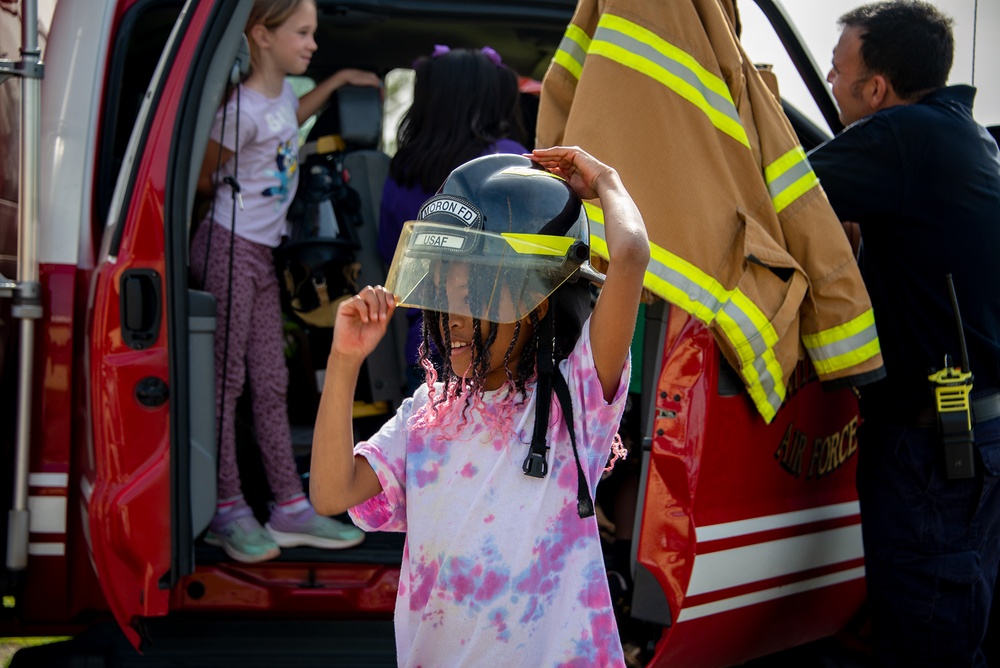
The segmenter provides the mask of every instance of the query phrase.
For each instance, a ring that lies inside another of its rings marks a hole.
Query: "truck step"
[[[231,668],[264,668],[357,667],[388,668],[397,666],[392,621],[312,621],[284,620],[219,622],[198,620],[184,621],[161,620],[144,626],[145,641],[141,655],[128,643],[118,627],[111,623],[96,625],[73,639],[52,644],[22,649],[11,659],[10,668]]]

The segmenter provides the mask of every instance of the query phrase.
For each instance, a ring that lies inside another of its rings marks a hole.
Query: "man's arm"
[[[841,221],[853,221],[862,225],[870,221],[883,219],[898,210],[903,197],[904,161],[888,120],[880,115],[875,115],[856,124],[810,152],[808,158],[830,202]]]

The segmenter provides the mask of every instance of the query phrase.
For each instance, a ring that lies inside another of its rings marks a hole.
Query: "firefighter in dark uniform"
[[[983,646],[1000,560],[1000,165],[996,141],[972,119],[973,87],[946,85],[954,48],[950,19],[925,2],[894,0],[862,6],[839,19],[843,29],[828,77],[847,129],[810,153],[810,160],[840,219],[858,224],[861,233],[860,264],[873,306],[888,377],[862,390],[858,479],[873,638],[880,666],[986,666]]]

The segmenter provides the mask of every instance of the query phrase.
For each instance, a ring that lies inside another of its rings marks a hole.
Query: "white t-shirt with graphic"
[[[235,233],[242,238],[270,247],[277,247],[286,231],[286,213],[295,195],[299,176],[298,159],[298,125],[296,117],[299,101],[290,84],[285,80],[281,95],[272,99],[241,84],[239,92],[239,113],[237,119],[237,94],[232,95],[225,107],[217,112],[210,137],[228,150],[236,152],[236,159],[231,159],[223,166],[217,180],[213,219],[227,229],[233,229],[233,190],[223,179],[238,169],[236,176],[241,188],[243,209],[237,204],[235,214]]]
[[[569,435],[554,392],[550,411],[548,475],[540,479],[524,475],[521,465],[530,449],[536,402],[534,385],[526,402],[512,406],[501,401],[507,389],[485,392],[484,405],[468,409],[468,423],[444,430],[408,427],[409,418],[428,404],[428,390],[424,384],[372,438],[357,445],[354,452],[367,458],[383,486],[383,493],[349,510],[353,520],[364,530],[407,532],[395,613],[395,631],[399,666],[529,666],[536,668],[559,666],[623,666],[622,650],[611,603],[596,518],[581,519],[577,513],[577,471]],[[559,365],[572,394],[574,426],[582,464],[592,498],[623,414],[631,363],[625,363],[615,398],[606,404],[592,357],[588,319],[573,353]],[[492,433],[484,414],[504,415],[503,433]]]

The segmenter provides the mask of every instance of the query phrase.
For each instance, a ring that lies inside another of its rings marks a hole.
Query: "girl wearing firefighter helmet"
[[[316,509],[333,514],[349,509],[353,521],[366,530],[407,532],[394,621],[399,665],[624,665],[591,499],[613,449],[630,379],[629,349],[649,252],[644,224],[616,171],[578,148],[556,147],[525,155],[488,155],[458,166],[402,233],[385,287],[368,287],[339,307],[314,439],[310,490]],[[386,332],[387,324],[398,304],[424,309],[424,353],[430,341],[450,355],[441,379],[427,362],[428,380],[374,436],[354,446],[351,415],[355,384],[362,362]],[[590,230],[580,199],[600,199],[610,264],[605,278],[589,267]],[[603,286],[591,313],[589,281],[603,279]]]

